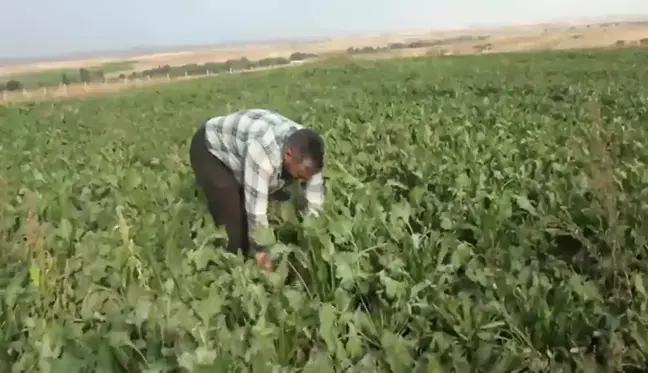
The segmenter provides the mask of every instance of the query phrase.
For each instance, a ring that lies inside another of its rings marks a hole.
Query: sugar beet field
[[[98,98],[0,107],[0,204],[0,372],[145,372],[366,373],[459,372],[643,372],[648,363],[648,148],[648,49],[400,60],[300,67],[245,75],[210,78]],[[250,107],[269,107],[323,132],[327,145],[328,198],[325,217],[298,223],[295,213],[298,202],[270,206],[277,242],[272,251],[278,265],[276,273],[259,272],[255,264],[214,249],[212,241],[224,232],[214,227],[195,186],[188,162],[189,139],[201,121],[215,115]]]

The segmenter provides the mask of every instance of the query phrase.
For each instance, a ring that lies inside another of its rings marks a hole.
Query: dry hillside
[[[375,48],[384,47],[391,43],[410,43],[416,41],[436,41],[435,47],[412,48],[379,52],[373,57],[386,56],[413,56],[431,53],[464,54],[468,53],[501,52],[546,49],[564,49],[606,47],[622,41],[626,44],[638,44],[642,38],[648,42],[648,22],[614,23],[588,25],[552,24],[492,29],[473,29],[469,30],[416,32],[382,35],[373,35],[338,38],[322,42],[285,44],[252,45],[232,48],[219,48],[183,51],[136,56],[127,60],[136,61],[133,67],[135,71],[166,65],[181,65],[193,63],[220,62],[230,59],[245,57],[251,60],[257,60],[268,57],[286,57],[295,52],[312,53],[320,55],[344,53],[349,47],[361,48],[369,46]],[[0,66],[0,76],[29,73],[36,71],[85,67],[111,62],[120,62],[121,58],[97,58],[93,59],[36,63],[14,66]],[[371,57],[365,54],[361,57]]]

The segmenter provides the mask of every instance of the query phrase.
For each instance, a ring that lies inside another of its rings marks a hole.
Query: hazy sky
[[[450,0],[446,1],[418,0],[233,0],[225,1],[165,0],[0,0],[0,59],[19,57],[26,58],[122,49],[139,46],[156,46],[192,44],[216,44],[224,42],[288,38],[307,38],[332,36],[341,34],[415,29],[458,28],[468,26],[542,22],[557,18],[594,17],[609,15],[648,15],[648,0]]]

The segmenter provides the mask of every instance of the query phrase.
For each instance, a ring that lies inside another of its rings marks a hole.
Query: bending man
[[[268,227],[267,213],[268,201],[270,194],[278,195],[286,193],[285,187],[296,181],[306,181],[305,193],[308,213],[317,214],[321,212],[324,202],[323,167],[324,143],[319,134],[273,111],[260,109],[251,109],[212,118],[199,128],[192,140],[190,151],[190,160],[197,182],[207,198],[209,211],[217,225],[224,225],[228,236],[228,251],[235,253],[240,249],[246,254],[253,252],[258,265],[263,269],[272,270],[272,264],[266,251],[254,242],[252,233],[258,228]]]

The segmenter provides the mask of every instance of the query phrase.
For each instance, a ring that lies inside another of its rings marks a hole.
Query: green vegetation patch
[[[0,257],[0,371],[102,372],[549,372],[640,371],[648,365],[647,269],[648,227],[648,85],[648,51],[619,51],[458,57],[309,66],[195,80],[88,100],[0,106]],[[197,191],[188,162],[189,141],[199,124],[210,117],[253,106],[274,109],[321,131],[326,141],[327,202],[323,218],[298,223],[293,204],[271,205],[271,218],[279,242],[272,251],[280,268],[270,275],[212,246],[224,232],[215,228]]]
[[[0,77],[0,87],[7,90],[28,89],[32,89],[42,87],[51,87],[66,83],[66,84],[79,83],[85,81],[89,82],[99,80],[104,81],[104,74],[128,70],[131,70],[135,66],[135,61],[122,61],[118,62],[113,62],[87,68],[65,69],[47,70],[31,73],[6,76]],[[16,83],[9,83],[11,81]]]

